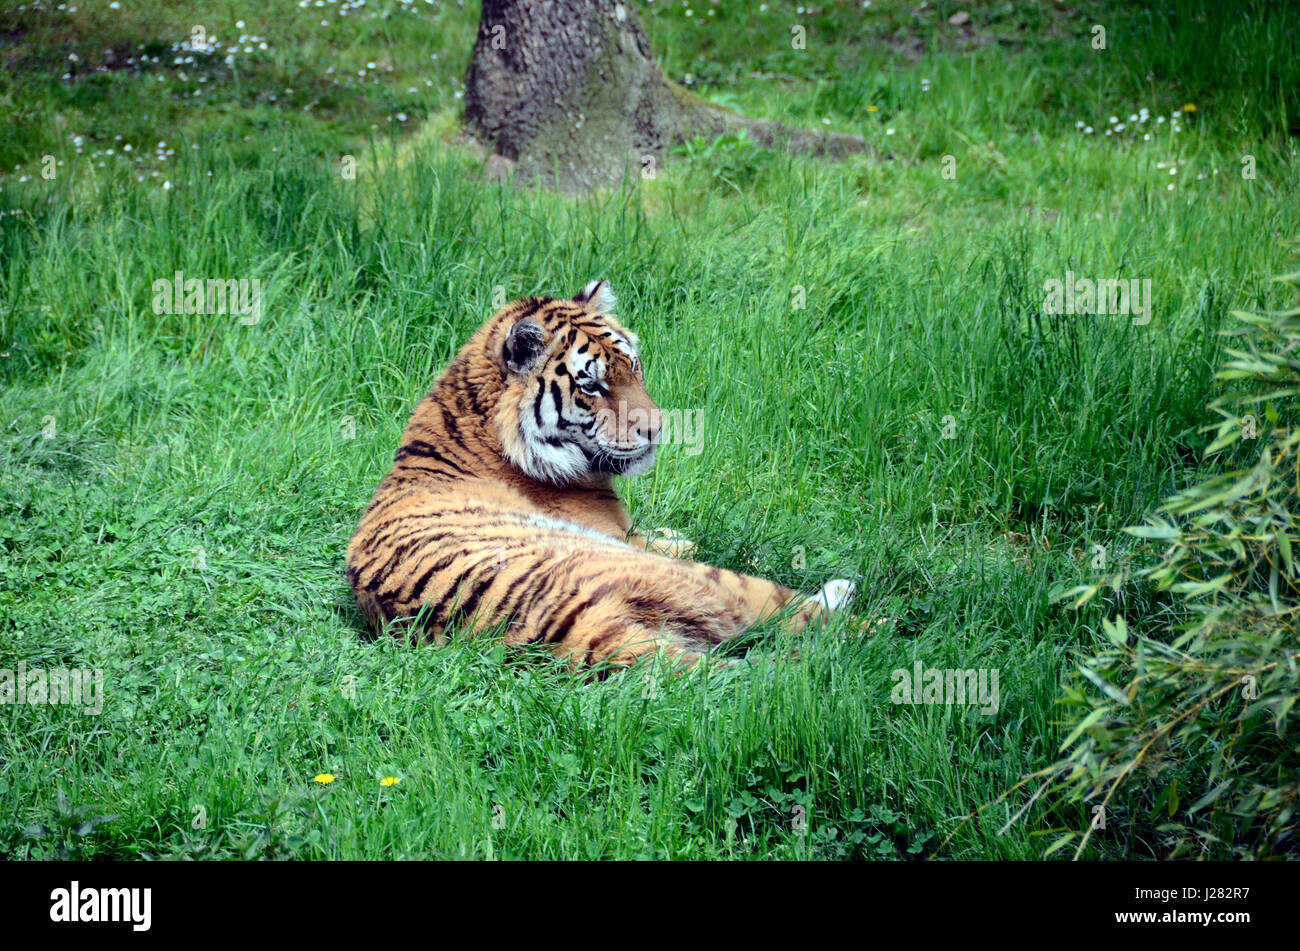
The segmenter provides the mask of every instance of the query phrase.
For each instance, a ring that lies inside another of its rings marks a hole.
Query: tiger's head
[[[615,296],[606,281],[593,281],[571,300],[530,298],[515,302],[497,315],[487,340],[502,373],[503,387],[493,415],[505,457],[520,470],[534,479],[556,485],[596,482],[611,475],[634,476],[652,468],[660,432],[660,411],[647,392],[638,351],[638,338],[614,317]]]

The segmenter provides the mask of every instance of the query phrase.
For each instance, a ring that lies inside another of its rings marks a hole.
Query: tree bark
[[[744,129],[758,145],[819,156],[837,157],[867,149],[863,138],[788,126],[778,122],[751,119],[696,97],[669,81],[658,66],[638,16],[629,0],[483,0],[481,20],[465,86],[465,122],[472,136],[493,151],[494,169],[513,167],[517,180],[541,182],[566,193],[619,184],[626,173],[661,167],[669,148],[698,136],[712,138]]]

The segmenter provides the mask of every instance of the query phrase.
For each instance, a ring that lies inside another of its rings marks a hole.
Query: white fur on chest
[[[593,539],[609,545],[621,548],[632,548],[634,547],[619,539],[594,529],[563,519],[553,517],[539,513],[527,513],[517,516],[521,525],[537,527],[550,532],[560,532],[574,535],[587,539]]]

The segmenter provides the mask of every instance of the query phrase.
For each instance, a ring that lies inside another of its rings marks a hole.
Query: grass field
[[[0,668],[102,670],[102,711],[30,703],[0,714],[0,854],[7,857],[1038,858],[1062,830],[1087,828],[1087,809],[1042,799],[1003,833],[1028,790],[961,820],[1055,758],[1064,734],[1058,690],[1110,614],[1152,631],[1172,607],[1140,585],[1074,611],[1058,592],[1155,553],[1122,531],[1204,470],[1206,408],[1230,310],[1281,306],[1271,275],[1295,268],[1286,243],[1300,232],[1300,12],[1258,3],[1174,2],[1152,13],[1123,4],[827,3],[811,15],[793,3],[637,4],[665,70],[698,93],[747,113],[865,135],[877,153],[826,165],[727,142],[690,145],[654,179],[582,200],[480,183],[481,159],[453,145],[460,86],[477,22],[477,3],[87,2],[0,5]],[[749,664],[671,679],[644,670],[594,683],[486,640],[421,650],[368,639],[343,575],[344,548],[415,402],[500,295],[571,294],[596,277],[611,279],[625,320],[641,335],[649,389],[661,407],[699,413],[703,451],[669,445],[652,472],[621,487],[639,527],[671,526],[698,541],[701,559],[811,590],[833,576],[860,579],[854,614],[878,623],[868,638],[838,623],[798,656],[770,629],[747,640]],[[1067,275],[1151,282],[1150,317],[1044,314],[1044,283]],[[260,318],[155,312],[153,283],[175,275],[261,281]],[[893,703],[894,670],[997,670],[998,707]],[[1158,857],[1157,817],[1115,803],[1087,858]],[[216,53],[175,50],[199,23]],[[808,25],[808,50],[790,49],[790,23]]]

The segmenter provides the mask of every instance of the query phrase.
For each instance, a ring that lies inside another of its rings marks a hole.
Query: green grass
[[[826,4],[810,23],[807,55],[788,49],[795,4],[713,6],[640,5],[668,73],[744,112],[861,133],[888,155],[824,166],[732,143],[690,148],[655,179],[582,201],[479,184],[479,159],[447,146],[478,5],[372,4],[343,16],[289,3],[122,3],[82,3],[77,14],[4,4],[0,221],[0,667],[102,669],[106,703],[98,716],[58,706],[8,706],[0,718],[0,855],[39,856],[885,858],[1037,858],[1062,829],[1086,829],[1088,813],[1043,802],[999,836],[1028,794],[960,820],[1054,758],[1064,735],[1057,698],[1073,652],[1101,644],[1100,617],[1119,610],[1133,628],[1154,627],[1169,603],[1137,586],[1076,613],[1053,594],[1153,555],[1119,532],[1199,473],[1220,329],[1230,308],[1279,306],[1286,240],[1300,232],[1295,126],[1298,60],[1285,46],[1300,16],[1257,4],[1180,3],[1161,17],[1112,6],[1005,5]],[[493,294],[571,294],[596,276],[612,280],[624,318],[641,335],[649,388],[661,406],[702,412],[704,452],[667,447],[653,472],[622,486],[638,525],[669,525],[698,541],[702,559],[811,589],[830,577],[860,577],[855,613],[883,621],[871,638],[827,635],[798,655],[771,630],[748,640],[751,665],[670,680],[641,671],[592,684],[486,641],[422,650],[367,639],[342,573],[345,543],[391,456],[411,407],[465,338],[490,314]],[[1044,316],[1042,282],[1066,274],[1152,280],[1154,319]],[[152,282],[180,269],[190,276],[261,279],[262,320],[152,313]],[[925,667],[998,669],[1002,703],[993,717],[962,706],[892,704],[891,670]],[[165,48],[196,23],[233,38],[240,18],[269,48],[179,75]],[[1133,815],[1091,838],[1088,857],[1146,857],[1157,817]],[[92,72],[103,50],[156,44],[162,63]],[[978,29],[967,38],[944,21],[968,8]],[[1108,23],[1110,51],[1089,48],[1091,24]],[[77,834],[77,809],[116,817]],[[52,181],[39,176],[43,153],[63,161]],[[359,157],[356,180],[339,175],[340,155]],[[74,51],[87,74],[60,79]],[[1126,123],[1143,106],[1166,122]],[[1241,155],[1255,156],[1257,178],[1242,178]],[[1105,137],[1111,114],[1130,128]]]

